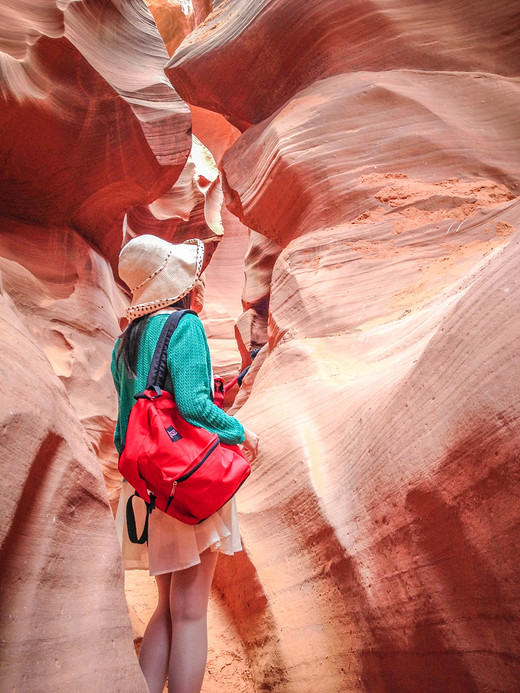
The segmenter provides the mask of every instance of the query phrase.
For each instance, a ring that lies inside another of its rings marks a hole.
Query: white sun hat
[[[136,318],[168,306],[178,301],[192,290],[202,271],[204,252],[204,244],[198,239],[191,239],[179,244],[173,244],[152,235],[142,235],[131,240],[124,246],[119,257],[119,275],[132,291],[132,302],[126,313],[129,323]]]

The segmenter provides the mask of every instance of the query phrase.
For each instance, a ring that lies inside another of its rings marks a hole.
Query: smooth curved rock
[[[105,478],[110,500],[115,505],[119,494],[120,477],[117,467],[117,457],[112,438],[117,406],[110,371],[110,358],[113,344],[119,333],[118,318],[123,315],[127,303],[121,291],[116,288],[110,265],[73,230],[64,228],[54,229],[42,229],[32,226],[16,224],[11,221],[9,234],[0,235],[0,265],[3,287],[34,340],[50,363],[55,374],[62,382],[76,414],[96,454]]]
[[[208,338],[214,372],[229,381],[237,375],[243,367],[243,356],[235,338],[234,326],[242,311],[240,296],[244,275],[244,259],[248,243],[248,230],[223,207],[222,218],[224,233],[205,272],[206,284],[204,309],[201,315]],[[226,395],[225,409],[231,404],[237,392],[236,386]]]
[[[453,210],[435,209],[440,200],[449,200],[448,189],[458,187],[455,182],[447,183],[444,198],[430,191],[430,201],[425,194],[425,185],[398,177],[395,182],[406,186],[431,203],[430,211],[417,213],[414,227],[413,215],[402,218],[383,213],[380,222],[362,222],[319,231],[296,239],[280,255],[274,268],[271,289],[269,347],[274,348],[279,341],[304,335],[309,338],[348,333],[362,333],[377,326],[407,323],[409,316],[421,311],[445,314],[452,300],[459,300],[459,292],[489,254],[506,244],[517,228],[518,200],[488,205],[495,209],[487,209],[488,197],[485,192],[478,205],[479,189],[487,190],[481,183],[473,186],[473,204],[463,204]],[[497,186],[489,186],[492,190],[507,199],[507,191]],[[456,215],[466,207],[473,211],[461,218]],[[414,341],[421,343],[421,333],[416,331]],[[414,208],[403,206],[403,214]],[[455,200],[460,204],[463,198],[456,196]],[[385,201],[394,199],[385,194]]]
[[[229,208],[249,227],[282,245],[307,232],[348,222],[377,208],[390,212],[392,208],[377,200],[381,174],[407,175],[428,184],[438,183],[455,177],[477,184],[482,179],[505,185],[513,198],[520,193],[520,150],[516,115],[520,106],[520,90],[517,81],[494,76],[448,73],[384,72],[342,75],[317,82],[266,121],[249,129],[225,155],[222,162],[224,191]]]
[[[519,105],[517,48],[510,41],[518,35],[517,6],[501,2],[495,15],[482,4],[439,3],[435,7],[401,2],[377,3],[321,3],[319,18],[316,4],[230,2],[219,7],[177,50],[166,72],[189,103],[220,112],[245,131],[221,160],[227,205],[245,225],[282,247],[271,276],[259,274],[255,299],[269,298],[269,338],[233,406],[245,424],[260,434],[260,456],[252,476],[239,495],[243,536],[277,632],[277,673],[268,685],[283,691],[420,691],[517,690],[519,660],[513,655],[519,636],[513,556],[518,539],[516,502],[518,439],[518,306],[518,247],[519,141],[516,115]],[[238,323],[243,352],[254,327],[250,301]],[[258,266],[269,267],[268,252],[259,247]],[[251,652],[252,662],[261,661],[261,643]],[[287,40],[287,15],[291,18],[293,45]],[[357,19],[356,32],[349,35],[344,27]]]
[[[268,339],[267,334],[271,281],[274,264],[282,249],[277,243],[271,241],[255,231],[249,231],[249,244],[245,258],[244,286],[242,292],[242,304],[244,311],[238,320],[235,329],[236,337],[242,356],[243,368],[251,363],[250,353],[254,349],[262,348],[266,344]]]
[[[355,273],[356,262],[343,262],[343,296],[331,302],[327,275],[336,270],[325,261],[313,270],[307,260],[316,246],[310,236],[297,240],[283,254],[289,264],[276,268],[271,300],[274,318],[283,311],[286,318],[315,304],[317,294],[326,297],[336,325],[321,324],[320,337],[313,322],[278,343],[257,373],[252,393],[238,415],[261,436],[260,456],[251,480],[240,492],[241,528],[276,624],[286,679],[279,689],[300,692],[346,690],[425,692],[499,689],[514,692],[519,681],[516,648],[520,632],[516,593],[518,525],[518,459],[520,438],[518,360],[520,270],[517,233],[513,240],[492,247],[471,270],[425,306],[417,306],[412,284],[400,319],[369,319],[374,302],[391,313],[395,293],[376,275]],[[287,307],[279,297],[292,283],[303,287]],[[340,306],[345,310],[344,329],[339,332]],[[514,219],[518,204],[509,213]]]
[[[501,0],[492,6],[482,0],[470,3],[442,0],[426,5],[418,0],[325,0],[303,3],[298,0],[233,0],[220,5],[179,47],[168,64],[167,73],[178,92],[188,103],[221,113],[242,130],[267,118],[297,93],[318,80],[342,73],[389,70],[471,71],[518,77],[520,61],[520,11],[515,0]]]
[[[211,11],[214,0],[145,0],[153,16],[169,54],[172,55],[185,37],[193,31],[207,16]]]
[[[19,63],[8,53],[2,54],[0,73],[3,106],[1,110],[2,148],[10,153],[4,164],[0,198],[0,209],[3,214],[21,222],[47,226],[72,226],[96,246],[115,264],[122,240],[121,227],[124,214],[132,205],[150,203],[169,189],[182,171],[191,145],[189,111],[165,79],[162,70],[167,53],[148,10],[139,2],[116,4],[104,0],[87,0],[69,4],[62,15],[63,33],[55,39],[40,35],[40,27],[22,7],[16,11],[16,17],[26,33],[25,40],[14,46],[8,40],[7,45],[16,56],[23,49],[26,61]],[[52,36],[58,32],[53,20]]]
[[[150,203],[169,189],[180,174],[191,145],[189,109],[177,96],[161,72],[167,53],[147,9],[139,2],[2,3],[6,13],[0,31],[0,143],[3,159],[0,205],[0,265],[3,287],[2,297],[4,370],[0,383],[3,422],[2,465],[5,473],[2,502],[1,660],[2,684],[10,689],[69,691],[144,691],[146,687],[134,653],[123,587],[123,568],[101,466],[114,504],[120,479],[112,439],[116,402],[109,369],[112,344],[119,331],[117,319],[124,311],[125,299],[115,285],[109,262],[115,265],[123,237],[122,222],[125,212],[137,203]]]
[[[180,242],[195,237],[205,241],[207,248],[218,243],[224,232],[222,220],[223,193],[216,164],[210,152],[197,138],[193,136],[190,154],[179,178],[168,192],[147,206],[135,206],[128,212],[125,223],[125,233],[130,236],[145,234],[153,234],[172,242]],[[210,257],[212,253],[205,252]],[[206,265],[209,260],[206,256]]]
[[[233,126],[221,115],[195,106],[190,106],[192,121],[193,133],[211,152],[217,165],[219,165],[223,155],[232,145],[238,138],[241,134],[239,130]]]
[[[0,649],[3,689],[41,690],[42,686],[57,691],[147,691],[134,654],[129,620],[123,594],[123,568],[105,488],[96,455],[65,391],[30,331],[17,314],[10,298],[2,291],[0,298],[1,341],[4,368],[0,386],[2,441],[2,473],[0,575],[2,607]],[[8,260],[2,262],[2,280]]]
[[[266,340],[232,407],[244,424],[260,434],[260,455],[238,498],[245,554],[219,564],[214,586],[221,595],[213,642],[226,666],[215,686],[249,690],[251,679],[227,666],[237,651],[250,665],[255,687],[288,693],[517,691],[519,678],[518,542],[519,368],[519,168],[518,5],[512,1],[490,4],[406,0],[303,3],[289,0],[223,2],[178,48],[166,72],[191,105],[194,131],[221,167],[227,202],[236,216],[223,212],[220,185],[189,165],[178,179],[190,147],[190,115],[162,75],[166,52],[144,2],[51,2],[43,5],[10,5],[0,32],[3,111],[8,189],[2,204],[0,255],[8,336],[24,339],[21,355],[9,342],[4,350],[9,368],[0,386],[8,405],[12,400],[12,378],[23,385],[18,414],[4,420],[7,497],[2,510],[9,536],[2,548],[3,657],[9,688],[37,684],[48,690],[141,690],[143,684],[133,657],[107,500],[91,447],[101,459],[110,489],[115,457],[109,441],[115,408],[109,383],[109,351],[125,301],[93,243],[113,264],[122,239],[121,220],[127,212],[127,235],[148,230],[179,240],[196,232],[208,239],[206,324],[216,370],[227,378],[247,362],[249,348]],[[205,0],[194,4],[150,0],[171,50],[210,8]],[[240,356],[230,335],[241,309],[237,327]]]

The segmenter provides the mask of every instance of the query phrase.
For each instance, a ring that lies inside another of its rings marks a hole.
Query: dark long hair
[[[137,376],[137,366],[140,343],[148,322],[150,315],[143,315],[133,320],[126,328],[120,336],[118,351],[116,357],[116,363],[118,367],[122,357],[125,372],[128,377],[133,378]],[[189,309],[191,304],[191,292],[170,306],[171,308],[185,309]]]

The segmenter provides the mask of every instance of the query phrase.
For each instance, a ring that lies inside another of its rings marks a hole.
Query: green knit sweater
[[[208,343],[202,323],[196,314],[186,314],[181,319],[171,339],[168,349],[168,374],[164,389],[173,393],[179,412],[187,421],[217,434],[223,443],[233,444],[244,442],[244,428],[238,420],[228,415],[211,401],[211,387],[212,371]],[[169,314],[159,314],[149,317],[139,348],[136,378],[129,378],[125,372],[122,358],[116,364],[116,357],[119,344],[118,339],[113,349],[111,369],[119,401],[119,412],[114,437],[115,446],[120,454],[124,447],[130,410],[135,402],[134,395],[144,390],[154,351],[162,329]]]

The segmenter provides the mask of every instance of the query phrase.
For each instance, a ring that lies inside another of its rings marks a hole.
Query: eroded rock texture
[[[0,194],[0,251],[2,343],[2,375],[0,381],[2,433],[2,467],[1,624],[0,651],[3,689],[33,691],[142,691],[146,688],[135,657],[123,586],[123,569],[108,500],[116,502],[119,480],[112,438],[116,404],[109,369],[111,349],[126,302],[111,273],[123,240],[123,217],[134,205],[151,203],[171,188],[183,169],[191,148],[191,119],[188,107],[179,99],[161,70],[168,55],[152,18],[142,2],[98,2],[0,3],[3,17],[0,30],[0,144],[2,155]]]
[[[518,38],[519,6],[510,0],[499,0],[492,10],[484,0],[469,3],[440,0],[427,4],[414,0],[326,0],[302,3],[297,0],[260,0],[252,4],[246,0],[234,0],[219,4],[211,16],[186,39],[169,64],[168,73],[183,98],[190,103],[222,113],[242,128],[265,119],[297,93],[322,78],[341,73],[389,70],[467,71],[517,76],[520,57]]]
[[[243,132],[220,161],[227,206],[252,231],[239,329],[243,344],[252,344],[262,310],[268,321],[265,345],[234,404],[241,418],[262,437],[256,473],[240,492],[241,522],[247,552],[236,562],[221,562],[216,580],[239,624],[258,690],[408,692],[515,690],[520,686],[518,572],[514,556],[518,542],[519,370],[518,248],[520,130],[518,126],[520,18],[517,3],[501,1],[492,11],[486,3],[348,2],[297,3],[291,0],[251,3],[236,1],[221,4],[178,48],[165,70],[179,93],[191,104],[223,114]]]
[[[263,434],[262,456],[253,482],[241,492],[244,534],[271,612],[283,629],[277,651],[290,678],[288,690],[377,690],[414,691],[515,689],[517,685],[518,603],[515,591],[518,481],[518,384],[516,380],[518,323],[517,299],[510,295],[518,292],[518,241],[488,253],[481,264],[426,308],[414,307],[412,295],[401,315],[384,321],[366,315],[366,293],[360,306],[342,305],[356,323],[348,330],[329,333],[325,324],[309,338],[303,332],[282,341],[269,355],[256,378],[253,392],[240,414]],[[305,285],[311,270],[300,255],[301,298],[313,299]],[[359,292],[359,275],[345,278],[346,296]],[[319,273],[332,274],[336,263],[325,260]],[[346,241],[343,235],[331,242],[330,256]],[[288,264],[298,256],[287,252]],[[277,430],[285,445],[277,444]]]
[[[28,8],[11,9],[12,21],[0,30],[1,69],[3,106],[0,116],[3,146],[6,153],[0,197],[0,213],[8,218],[0,228],[9,228],[10,219],[46,227],[65,226],[74,228],[115,264],[122,240],[121,230],[124,213],[134,205],[152,202],[172,186],[184,166],[191,146],[189,110],[166,81],[162,69],[167,53],[151,17],[144,5],[137,0],[128,3],[110,2],[106,0],[87,0],[68,4],[62,13],[51,3],[34,11],[44,24],[41,28]],[[46,25],[53,20],[53,31]]]
[[[518,578],[519,336],[519,9],[515,1],[475,2],[238,0],[216,3],[148,0],[159,29],[143,1],[95,0],[14,3],[0,0],[5,19],[0,28],[2,184],[0,188],[0,261],[4,367],[0,383],[4,492],[2,502],[2,684],[30,691],[139,691],[145,688],[132,651],[131,632],[123,598],[122,569],[108,504],[118,498],[111,434],[116,409],[107,365],[126,299],[110,273],[124,237],[150,231],[174,241],[196,234],[206,240],[209,259],[205,319],[217,372],[230,378],[239,366],[232,330],[237,314],[236,338],[244,366],[252,347],[262,347],[233,405],[242,420],[262,436],[256,471],[238,496],[245,552],[218,563],[207,688],[288,693],[419,693],[516,692],[520,687]]]
[[[112,344],[119,332],[118,319],[127,305],[124,297],[114,284],[113,275],[108,263],[75,232],[67,228],[45,229],[11,222],[8,233],[0,235],[0,268],[4,294],[10,298],[13,308],[49,362],[56,378],[62,382],[79,421],[84,429],[101,465],[112,504],[116,502],[120,480],[112,438],[115,405],[109,368]]]
[[[73,335],[73,327],[60,326],[55,312],[55,329],[43,324],[38,312],[30,329],[6,291],[17,283],[28,284],[32,276],[13,261],[2,260],[1,329],[2,353],[2,377],[0,386],[2,445],[2,473],[0,595],[2,605],[0,650],[3,689],[35,691],[50,687],[57,691],[101,691],[146,690],[134,655],[123,591],[123,571],[106,492],[96,455],[82,421],[46,356],[64,373],[71,365],[65,362],[73,347],[64,337]],[[52,300],[34,278],[32,295],[25,297],[37,304]],[[85,355],[80,338],[76,351],[81,361]],[[103,408],[94,414],[101,419]]]

